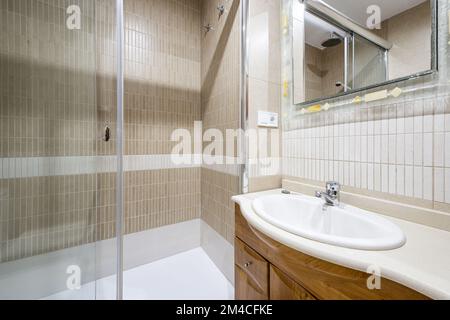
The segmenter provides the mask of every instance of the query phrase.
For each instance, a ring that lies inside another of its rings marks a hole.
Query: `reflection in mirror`
[[[294,104],[308,104],[328,98],[362,90],[388,83],[402,80],[433,72],[436,68],[436,57],[435,52],[436,42],[433,38],[435,34],[435,28],[433,9],[435,5],[434,0],[322,0],[293,0],[293,48]]]
[[[388,51],[378,46],[358,35],[353,38],[353,46],[351,54],[352,58],[350,59],[353,63],[350,67],[350,87],[357,89],[358,88],[364,88],[378,83],[382,83],[389,80],[387,72],[388,66],[387,62],[388,62],[386,55]]]
[[[315,100],[325,96],[331,96],[344,90],[345,75],[344,68],[345,38],[348,36],[345,31],[306,11],[305,16],[305,74],[306,78],[305,95],[306,101]]]

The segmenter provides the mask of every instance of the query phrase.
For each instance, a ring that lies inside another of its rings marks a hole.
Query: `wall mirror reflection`
[[[437,71],[436,42],[436,0],[362,0],[358,1],[348,0],[295,0],[293,8],[293,46],[294,104],[310,104],[329,98],[365,90],[389,83],[411,79]]]

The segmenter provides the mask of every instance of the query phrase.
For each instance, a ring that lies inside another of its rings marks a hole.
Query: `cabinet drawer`
[[[268,299],[269,289],[269,265],[267,261],[252,249],[236,238],[235,241],[235,253],[236,275],[236,299]],[[254,293],[249,296],[249,292],[253,292]]]

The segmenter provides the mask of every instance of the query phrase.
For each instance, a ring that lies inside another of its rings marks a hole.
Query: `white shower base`
[[[124,293],[126,299],[226,299],[230,297],[228,290],[228,281],[233,285],[234,275],[234,247],[201,219],[197,219],[177,224],[166,226],[133,234],[129,234],[124,237]],[[109,276],[115,274],[116,260],[116,238],[101,241],[0,264],[0,300],[18,299],[25,300],[41,299],[45,297],[61,299],[115,299],[115,278]],[[67,282],[71,277],[72,272],[68,272],[68,267],[78,267],[84,284],[80,290],[69,291]]]
[[[144,265],[128,270],[124,272],[124,299],[129,300],[230,300],[234,298],[234,287],[211,260],[201,247],[178,254]],[[108,299],[115,299],[115,276],[110,276],[82,286],[81,290],[61,292],[45,298],[51,300],[59,300]]]

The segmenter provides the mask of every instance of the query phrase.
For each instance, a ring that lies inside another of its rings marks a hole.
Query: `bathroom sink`
[[[392,222],[378,215],[351,206],[343,205],[336,207],[324,207],[324,200],[300,195],[271,195],[261,197],[253,201],[252,207],[258,216],[273,226],[293,234],[312,240],[332,245],[348,248],[364,250],[389,250],[399,248],[405,244],[406,238],[402,230]]]

